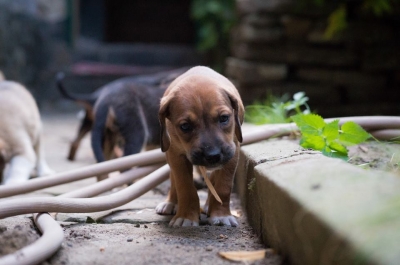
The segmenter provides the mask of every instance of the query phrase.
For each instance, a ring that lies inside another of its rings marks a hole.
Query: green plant
[[[349,1],[345,0],[336,1],[336,9],[329,15],[328,20],[327,27],[324,34],[326,38],[331,38],[342,31],[347,27],[348,11],[347,13]],[[399,0],[361,0],[360,3],[360,9],[365,13],[372,13],[374,16],[379,17],[392,12],[395,4]],[[322,6],[328,1],[324,0],[312,0],[313,3],[318,6]]]
[[[298,114],[291,117],[298,127],[302,136],[300,141],[300,145],[305,148],[310,148],[321,151],[325,156],[340,158],[346,160],[348,159],[348,146],[359,144],[365,141],[372,136],[360,126],[353,122],[345,122],[340,128],[339,124],[339,120],[335,120],[329,123],[326,123],[321,116],[314,114]]]
[[[347,23],[347,12],[346,5],[342,4],[333,12],[331,14],[328,18],[328,23],[327,28],[326,28],[324,33],[324,37],[328,39],[332,38],[333,36],[342,31],[348,26]]]
[[[230,31],[236,21],[235,10],[235,0],[210,0],[206,1],[200,0],[192,0],[191,13],[192,18],[195,22],[197,29],[197,47],[199,51],[206,52],[209,56],[214,69],[218,70],[222,70],[225,60],[229,50],[229,37]]]
[[[261,102],[256,102],[252,105],[246,106],[245,119],[247,122],[259,125],[262,124],[267,124],[286,123],[291,122],[290,115],[297,114],[301,113],[306,114],[311,112],[307,102],[309,98],[305,96],[305,92],[299,92],[293,95],[293,100],[289,100],[287,94],[279,98],[270,94],[267,99]]]

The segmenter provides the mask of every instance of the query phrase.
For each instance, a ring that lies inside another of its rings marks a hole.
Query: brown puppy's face
[[[167,130],[170,137],[167,150],[169,145],[173,145],[176,151],[176,144],[180,148],[179,152],[183,153],[192,164],[197,165],[204,166],[209,169],[217,169],[226,163],[232,158],[236,151],[235,128],[238,124],[237,112],[234,107],[230,95],[224,90],[208,84],[202,86],[193,93],[193,89],[187,88],[182,88],[176,91],[160,114],[160,120],[163,116],[168,119]]]

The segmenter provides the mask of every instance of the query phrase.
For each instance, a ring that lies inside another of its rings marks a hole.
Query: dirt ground
[[[161,187],[148,193],[120,209],[103,213],[85,214],[58,214],[56,219],[61,225],[64,231],[65,239],[60,249],[48,260],[41,264],[195,264],[231,264],[232,262],[220,257],[218,253],[222,251],[247,251],[267,249],[266,258],[247,264],[265,264],[278,265],[284,263],[281,257],[261,243],[258,237],[248,224],[238,199],[233,195],[231,208],[238,219],[240,226],[236,228],[219,226],[210,226],[203,223],[198,227],[178,228],[168,228],[169,217],[160,216],[155,213],[154,208],[156,204],[164,199],[169,183],[164,183]],[[75,113],[48,113],[42,116],[45,130],[44,139],[47,161],[52,168],[58,172],[84,166],[94,163],[88,137],[86,137],[77,153],[76,161],[72,162],[66,159],[70,142],[75,135],[78,127],[78,120]],[[12,253],[34,242],[40,237],[40,233],[34,225],[30,215],[7,218],[0,220],[0,256]],[[60,194],[95,182],[94,177],[84,180],[47,189],[23,196],[51,196]],[[205,191],[198,191],[201,199],[205,197]]]
[[[400,144],[393,142],[384,142],[371,141],[355,146],[349,147],[349,153],[350,163],[361,167],[368,170],[378,170],[392,173],[400,177]]]

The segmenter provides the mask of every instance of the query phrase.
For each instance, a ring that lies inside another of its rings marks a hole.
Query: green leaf
[[[214,24],[212,23],[204,23],[204,25],[199,29],[199,33],[201,40],[198,44],[198,49],[202,51],[206,51],[210,49],[214,46],[215,46],[218,41],[218,32]]]
[[[327,124],[320,116],[313,114],[298,114],[291,117],[298,127],[302,135],[300,142],[300,145],[305,148],[310,148],[321,151],[325,155],[329,157],[339,158],[344,160],[348,160],[348,151],[347,146],[361,143],[371,137],[361,126],[353,122],[347,122],[343,124],[341,130],[339,130],[339,120],[335,120]]]
[[[286,111],[296,110],[296,111],[299,115],[301,112],[300,106],[307,106],[307,103],[306,103],[309,99],[310,98],[306,97],[304,92],[298,92],[293,95],[293,101],[290,101],[286,102],[284,107]]]
[[[326,125],[323,129],[323,131],[322,133],[328,143],[328,144],[333,141],[334,141],[338,138],[339,134],[339,120],[335,120],[327,124]]]
[[[251,123],[258,124],[267,124],[282,123],[286,123],[288,122],[286,118],[286,113],[284,109],[278,105],[274,105],[273,107],[261,105],[251,105],[246,107],[245,117],[246,121]]]
[[[389,0],[364,0],[363,7],[364,9],[368,11],[370,10],[377,16],[381,16],[386,13],[390,13],[393,11],[393,7],[391,1]]]
[[[328,157],[337,158],[347,161],[348,160],[348,156],[347,153],[336,152],[331,150],[332,151],[328,151],[324,150],[322,153],[326,156]]]
[[[325,149],[326,145],[325,139],[320,135],[316,135],[304,136],[304,134],[302,138],[300,141],[300,145],[305,148],[312,148],[312,149],[321,151]]]
[[[203,3],[205,7],[208,12],[208,13],[213,14],[219,14],[222,10],[223,12],[223,7],[220,5],[222,4],[217,1],[208,1]]]
[[[346,21],[347,13],[346,5],[342,4],[333,12],[332,12],[328,19],[328,25],[325,31],[324,36],[325,38],[330,39],[340,32],[344,30],[347,26],[347,19]]]
[[[298,92],[293,95],[293,99],[296,101],[298,101],[302,99],[303,98],[308,98],[306,97],[305,96],[305,92],[301,91],[302,92]]]
[[[324,4],[324,0],[314,0],[314,3],[319,6],[322,6]]]
[[[348,153],[348,151],[346,147],[340,143],[336,141],[335,141],[328,143],[329,148],[337,152],[339,152],[347,155]]]
[[[314,114],[298,114],[291,117],[292,119],[296,124],[299,128],[303,136],[320,135],[323,129],[326,124],[322,117],[318,115]]]
[[[339,135],[339,139],[341,143],[347,146],[355,145],[361,143],[365,141],[372,136],[367,132],[359,125],[355,123],[350,121],[343,124],[341,128],[341,132]]]

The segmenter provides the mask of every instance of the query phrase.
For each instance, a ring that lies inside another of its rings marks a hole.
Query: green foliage
[[[218,46],[218,42],[222,40],[222,38],[226,38],[226,36],[220,36],[220,33],[227,35],[233,25],[235,20],[234,11],[234,5],[235,1],[231,0],[211,0],[207,1],[197,0],[193,0],[192,3],[191,13],[192,17],[196,22],[198,27],[198,48],[202,51],[206,51],[214,48]]]
[[[347,5],[349,1],[345,0],[336,1],[337,5],[336,9],[332,12],[328,18],[328,24],[324,34],[326,38],[331,38],[342,31],[347,27]],[[392,12],[394,4],[399,0],[362,0],[360,2],[362,10],[366,13],[371,13],[378,17]],[[312,0],[313,3],[318,6],[323,6],[327,0]],[[304,0],[302,1],[308,1]]]
[[[361,126],[353,122],[345,122],[339,129],[339,120],[335,120],[329,123],[326,123],[321,116],[314,114],[298,114],[291,117],[298,127],[302,135],[300,142],[300,145],[305,148],[310,148],[321,151],[326,156],[339,158],[347,160],[348,158],[348,146],[359,144],[365,141],[372,136],[364,130]]]
[[[347,15],[347,11],[346,6],[342,4],[332,13],[331,14],[328,19],[328,25],[324,33],[324,37],[329,39],[339,32],[343,31],[347,26],[347,18],[346,20]]]
[[[359,1],[362,6],[362,8],[367,12],[372,12],[374,15],[379,16],[383,15],[384,13],[388,13],[392,12],[393,8],[393,5],[399,0],[363,0]],[[312,0],[313,4],[317,6],[322,6],[329,1],[323,0]],[[347,4],[350,1],[346,0],[335,1],[339,5]],[[309,0],[301,0],[306,2]]]
[[[381,16],[385,14],[386,13],[391,13],[393,8],[393,3],[399,1],[397,0],[364,0],[363,3],[363,7],[367,12],[371,11],[377,16]]]
[[[346,122],[339,126],[339,120],[335,120],[327,124],[322,117],[316,114],[311,114],[310,107],[306,104],[309,98],[305,96],[305,92],[298,92],[293,96],[293,100],[288,100],[286,95],[281,98],[278,98],[271,95],[263,102],[256,102],[254,105],[246,106],[245,118],[246,122],[257,124],[267,124],[295,122],[301,133],[300,145],[305,148],[309,148],[320,151],[325,155],[329,157],[333,157],[348,160],[348,151],[347,147],[364,142],[372,136],[356,123],[352,122]]]
[[[267,124],[286,123],[291,122],[290,115],[301,113],[310,113],[310,109],[308,105],[307,106],[308,97],[306,97],[304,92],[299,92],[293,95],[293,100],[288,100],[287,94],[280,98],[278,98],[270,94],[265,101],[259,102],[255,102],[255,104],[246,107],[245,118],[247,122],[260,125],[261,124]]]
[[[197,29],[197,47],[200,51],[208,53],[211,58],[213,64],[215,64],[217,68],[221,68],[224,62],[225,57],[227,56],[230,30],[236,21],[235,10],[235,0],[209,0],[205,1],[201,0],[192,0],[191,13],[191,17],[195,22]]]

